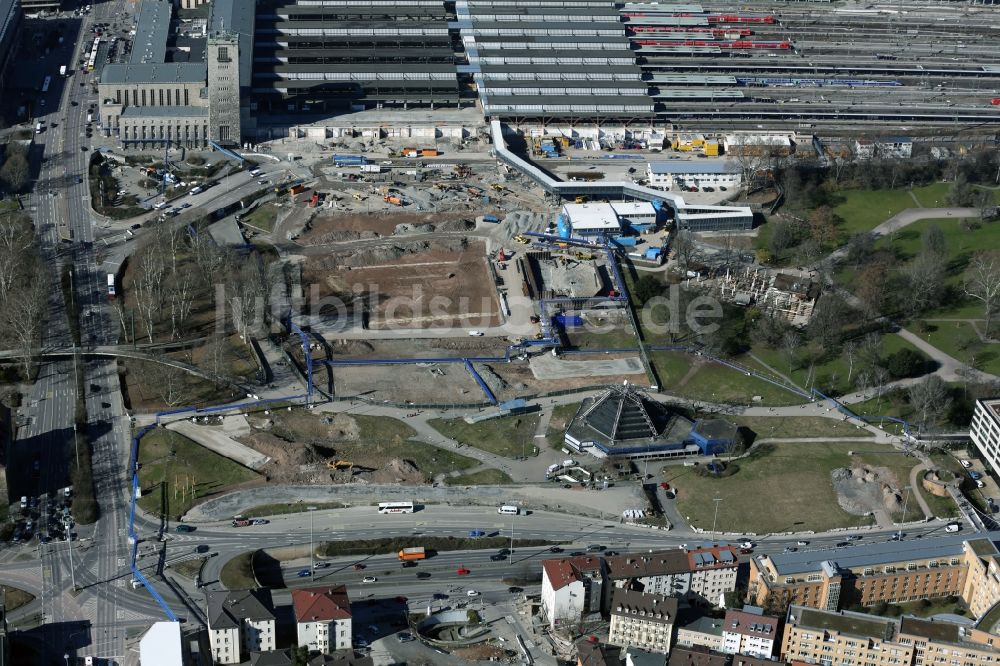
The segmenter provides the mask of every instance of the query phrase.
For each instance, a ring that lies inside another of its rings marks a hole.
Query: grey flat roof
[[[167,117],[177,118],[184,117],[207,117],[209,112],[208,107],[185,106],[127,106],[122,110],[121,117],[142,117],[146,118]]]
[[[454,74],[456,70],[454,64],[448,63],[410,63],[405,64],[379,63],[349,63],[327,64],[286,64],[276,63],[269,67],[267,63],[256,62],[253,74],[257,77],[274,72],[279,75],[287,73],[369,73],[373,74],[384,73],[447,73]],[[323,82],[323,79],[300,79],[305,82],[312,83]]]
[[[597,23],[566,21],[502,21],[482,20],[474,18],[472,31],[477,31],[486,29],[505,30],[512,31],[539,30],[578,31],[581,35],[594,34],[598,31],[615,35],[625,35],[625,28],[623,24],[610,22],[604,23]]]
[[[132,42],[132,50],[129,60],[129,64],[161,63],[165,62],[167,40],[169,32],[172,5],[166,0],[142,0],[135,20],[136,34]]]
[[[100,83],[105,84],[155,83],[200,83],[205,84],[207,79],[207,68],[205,63],[193,63],[129,64],[109,64],[104,67],[101,74]]]
[[[535,89],[546,89],[550,88],[563,89],[585,88],[590,89],[604,88],[621,89],[636,89],[644,92],[648,89],[646,83],[638,80],[627,80],[623,81],[607,80],[586,81],[574,80],[487,80],[481,86],[486,88]]]
[[[963,551],[963,541],[985,538],[995,543],[1000,537],[1000,532],[989,532],[971,536],[959,534],[928,538],[874,543],[817,550],[806,550],[793,553],[784,553],[771,555],[770,560],[779,575],[787,575],[816,572],[821,570],[823,561],[831,561],[843,568],[853,568],[900,562],[959,556]]]
[[[640,66],[632,63],[624,64],[603,65],[596,67],[589,65],[564,65],[540,63],[536,65],[524,64],[496,64],[482,63],[480,69],[485,76],[494,73],[518,73],[537,74],[556,73],[560,74],[567,73],[601,74],[633,74],[641,77],[642,71]]]
[[[741,170],[738,165],[729,160],[713,159],[702,159],[689,161],[681,160],[666,162],[649,162],[649,170],[655,174],[720,174],[737,173]]]

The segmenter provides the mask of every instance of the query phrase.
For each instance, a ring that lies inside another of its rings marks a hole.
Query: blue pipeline
[[[497,404],[498,400],[492,392],[479,373],[475,369],[472,363],[467,358],[464,363],[466,368],[483,391],[486,396],[488,401],[492,404]]]
[[[302,332],[298,329],[309,368],[307,394],[259,400],[254,400],[241,403],[202,408],[186,407],[162,411],[155,413],[155,422],[139,430],[132,439],[130,450],[129,469],[131,474],[129,516],[127,532],[131,542],[129,568],[135,580],[139,581],[150,594],[170,621],[179,620],[152,584],[136,566],[139,540],[135,528],[136,501],[140,485],[137,466],[139,442],[150,431],[160,426],[162,418],[185,413],[204,414],[254,407],[280,402],[298,401],[304,398],[307,404],[311,399],[313,388],[312,384],[311,357],[308,347],[308,340]]]

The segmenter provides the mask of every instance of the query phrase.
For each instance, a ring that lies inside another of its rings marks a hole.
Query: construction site
[[[745,307],[754,307],[766,314],[780,318],[799,328],[805,327],[810,321],[816,303],[820,295],[820,285],[813,272],[790,269],[774,270],[755,265],[739,267],[726,267],[724,272],[718,272],[714,277],[694,283],[709,290],[722,300]]]

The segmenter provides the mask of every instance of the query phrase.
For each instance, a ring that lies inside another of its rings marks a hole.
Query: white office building
[[[738,164],[731,160],[717,159],[699,159],[648,163],[647,178],[650,187],[668,190],[687,191],[703,191],[707,188],[718,191],[737,191],[742,183],[742,173]]]
[[[977,400],[970,428],[971,439],[987,464],[992,468],[993,472],[1000,476],[1000,399],[992,399],[990,400]]]

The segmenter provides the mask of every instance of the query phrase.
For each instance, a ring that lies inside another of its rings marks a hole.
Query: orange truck
[[[401,561],[410,561],[426,559],[426,552],[424,547],[413,547],[411,548],[405,548],[398,552],[398,559]]]
[[[439,151],[435,149],[422,149],[420,154],[424,157],[436,157],[439,155]]]
[[[299,184],[294,186],[289,189],[289,193],[292,195],[297,195],[303,192],[307,189],[305,185]]]
[[[384,198],[385,201],[393,205],[400,206],[404,206],[403,200],[399,196],[393,195],[386,195]]]

